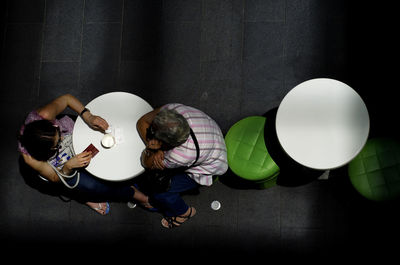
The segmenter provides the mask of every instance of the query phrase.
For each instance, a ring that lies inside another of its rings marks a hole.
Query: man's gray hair
[[[155,137],[173,147],[176,147],[182,144],[187,140],[190,133],[190,127],[186,119],[180,114],[174,110],[162,109],[155,117],[153,121],[155,133]]]

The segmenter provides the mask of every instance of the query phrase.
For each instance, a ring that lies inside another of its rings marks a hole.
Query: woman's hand
[[[69,160],[67,162],[64,166],[63,168],[63,172],[67,174],[74,169],[79,168],[86,167],[90,162],[92,158],[91,152],[86,152],[83,152],[73,157]]]
[[[90,114],[90,111],[86,111],[83,115],[82,117],[84,120],[92,129],[100,131],[104,133],[106,129],[107,130],[109,126],[109,125],[106,120],[105,120],[99,116]]]

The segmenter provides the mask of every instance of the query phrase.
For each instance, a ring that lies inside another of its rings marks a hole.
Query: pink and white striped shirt
[[[162,108],[171,109],[175,110],[185,118],[196,136],[200,149],[200,155],[196,164],[185,172],[200,185],[211,186],[213,181],[212,175],[223,175],[228,168],[226,148],[223,135],[219,127],[215,121],[203,112],[195,108],[176,103],[164,105]],[[196,160],[196,147],[190,134],[185,143],[164,153],[164,163],[167,168],[175,168],[181,166],[190,166]]]

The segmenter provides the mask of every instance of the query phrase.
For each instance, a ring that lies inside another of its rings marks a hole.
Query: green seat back
[[[375,138],[373,139],[369,139],[360,153],[355,159],[350,162],[348,169],[348,173],[352,184],[359,193],[370,200],[379,201],[389,200],[397,198],[400,194],[400,143],[396,140],[385,138]]]
[[[252,181],[264,181],[274,177],[279,173],[279,168],[272,159],[267,150],[264,140],[264,129],[266,118],[259,116],[252,116],[241,120],[234,124],[229,130],[225,138],[227,149],[228,162],[229,166],[234,173],[242,178]]]

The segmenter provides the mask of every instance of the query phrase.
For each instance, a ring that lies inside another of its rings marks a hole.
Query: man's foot
[[[109,213],[110,207],[110,206],[108,202],[99,203],[95,202],[86,202],[86,206],[87,205],[92,209],[96,211],[98,213],[102,215],[105,215]]]
[[[185,214],[179,216],[173,217],[164,217],[161,221],[162,226],[166,228],[171,228],[178,227],[184,223],[184,222],[192,217],[196,214],[196,209],[193,207],[189,207],[189,208]]]

